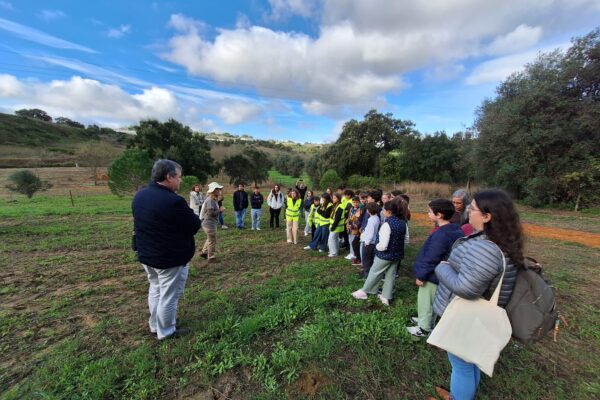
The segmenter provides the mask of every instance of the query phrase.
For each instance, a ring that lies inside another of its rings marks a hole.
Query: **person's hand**
[[[220,212],[223,212],[227,209],[225,207],[221,206],[219,209]]]
[[[419,286],[423,286],[424,284],[424,282],[418,279],[416,279],[415,282],[416,285]]]

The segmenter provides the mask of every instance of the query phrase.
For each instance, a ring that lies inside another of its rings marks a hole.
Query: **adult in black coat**
[[[149,285],[148,299],[150,312],[149,324],[151,333],[156,333],[159,340],[170,337],[183,335],[184,331],[176,329],[176,316],[178,300],[183,293],[188,273],[188,263],[193,257],[195,250],[194,236],[200,227],[200,219],[189,207],[185,199],[175,193],[181,182],[181,166],[170,160],[157,160],[152,168],[151,183],[136,194],[132,203],[134,222],[134,248],[137,252],[138,259],[143,265],[148,277]]]
[[[246,210],[248,207],[248,193],[244,189],[244,185],[240,183],[238,186],[238,190],[235,191],[233,195],[233,204],[235,212],[236,218],[236,227],[239,229],[244,229],[245,225],[245,218]]]

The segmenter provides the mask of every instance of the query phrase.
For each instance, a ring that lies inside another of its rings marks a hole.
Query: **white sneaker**
[[[253,228],[252,226],[251,230],[255,230],[254,226]]]
[[[292,241],[291,240],[287,240],[287,243],[292,243]]]
[[[304,232],[304,235],[305,237],[308,236],[308,233]]]
[[[429,336],[430,332],[424,330],[418,326],[415,326],[411,327],[407,327],[406,330],[412,335],[418,337],[425,337]]]
[[[328,254],[328,257],[333,257],[331,258],[336,257],[338,256],[333,254]]]
[[[310,246],[306,246],[302,249],[307,250],[311,250],[311,247]]]
[[[352,260],[353,258],[354,257],[350,254],[348,254],[348,255],[344,257],[344,258],[348,260]]]
[[[221,228],[224,229],[228,229],[228,226],[224,225],[222,225]]]
[[[258,231],[262,230],[258,227],[255,229]]]
[[[323,253],[324,251],[320,249],[318,251],[319,253]]]
[[[416,325],[418,325],[418,317],[414,317],[414,316],[410,318],[410,321]]]
[[[380,300],[383,305],[389,306],[389,299],[386,298],[381,295],[378,295],[379,300]]]
[[[351,294],[353,298],[361,300],[365,300],[368,298],[368,294],[361,289],[359,289]]]

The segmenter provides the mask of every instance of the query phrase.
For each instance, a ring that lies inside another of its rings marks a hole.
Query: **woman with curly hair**
[[[434,312],[441,317],[454,295],[465,299],[490,298],[497,286],[504,270],[503,253],[506,260],[506,267],[500,290],[498,306],[505,307],[510,299],[517,275],[517,266],[523,263],[523,235],[519,216],[509,195],[502,190],[490,189],[476,193],[469,208],[469,220],[475,231],[472,235],[458,240],[454,245],[448,261],[442,261],[435,269],[439,284],[434,301]],[[448,356],[452,369],[450,387],[450,393],[441,388],[435,388],[441,397],[459,400],[474,399],[480,379],[480,371],[478,367],[448,352]],[[468,325],[465,330],[471,329]]]

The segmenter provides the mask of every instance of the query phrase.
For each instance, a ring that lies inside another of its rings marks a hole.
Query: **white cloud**
[[[58,19],[67,17],[66,16],[66,15],[63,11],[59,10],[43,10],[38,13],[39,17],[44,20],[49,21]]]
[[[120,38],[127,34],[131,32],[131,26],[129,25],[125,25],[121,24],[118,28],[112,28],[108,30],[107,35],[108,37],[113,38]]]
[[[174,29],[179,32],[192,32],[196,33],[201,32],[207,29],[208,25],[203,22],[186,16],[182,14],[172,14],[167,25],[169,27]]]
[[[97,51],[87,47],[61,39],[30,27],[23,25],[1,18],[0,19],[0,28],[26,40],[42,44],[54,48],[76,50],[91,53],[97,53]]]
[[[261,113],[261,108],[257,104],[253,103],[243,102],[227,102],[220,107],[219,112],[219,117],[227,124],[231,125],[235,125],[248,120],[256,116]]]
[[[279,20],[287,17],[291,15],[298,15],[302,17],[310,17],[315,11],[317,3],[317,0],[268,0],[271,7],[271,13],[266,15],[265,14],[266,19],[273,20]]]
[[[11,11],[15,9],[14,8],[11,2],[5,1],[0,1],[0,8]]]
[[[0,74],[0,97],[12,97],[21,95],[23,91],[23,86],[14,76],[5,74]]]
[[[543,29],[540,26],[532,27],[523,24],[518,26],[515,30],[505,35],[500,35],[494,39],[492,43],[488,46],[487,51],[489,54],[496,55],[510,54],[530,48],[538,43],[542,36]]]
[[[498,58],[478,64],[465,80],[466,85],[474,85],[497,82],[501,82],[510,75],[515,72],[521,71],[527,63],[534,62],[540,52],[545,53],[558,49],[563,51],[570,47],[569,43],[564,43],[555,46],[532,50]]]
[[[389,93],[400,91],[404,86],[402,76],[406,73],[426,68],[426,79],[436,82],[452,80],[461,76],[469,59],[489,55],[510,55],[531,48],[560,27],[552,22],[560,15],[562,33],[565,25],[576,26],[582,13],[597,13],[591,0],[582,0],[578,10],[571,8],[567,0],[540,0],[534,5],[524,0],[508,0],[494,4],[492,13],[489,3],[476,0],[443,0],[390,2],[386,0],[339,0],[305,2],[280,0],[271,0],[273,17],[289,13],[302,16],[321,15],[321,25],[317,36],[300,33],[278,31],[263,27],[249,26],[245,19],[232,29],[218,29],[215,37],[210,39],[199,34],[201,23],[181,14],[172,15],[169,25],[177,31],[168,42],[168,50],[160,54],[164,59],[182,66],[192,75],[210,79],[220,84],[255,89],[262,95],[300,101],[306,111],[315,114],[336,115],[342,108],[379,102]]]
[[[207,90],[181,87],[165,87],[151,86],[134,93],[127,92],[117,85],[103,83],[97,80],[75,76],[68,80],[55,80],[48,82],[21,80],[12,75],[2,74],[0,78],[0,107],[14,110],[20,108],[42,108],[51,115],[64,116],[85,122],[102,121],[108,126],[121,126],[137,123],[140,119],[151,118],[161,119],[174,118],[202,131],[218,130],[213,118],[219,118],[227,125],[234,125],[257,118],[263,111],[264,105],[245,97]]]

